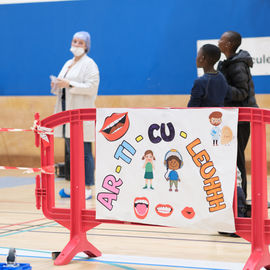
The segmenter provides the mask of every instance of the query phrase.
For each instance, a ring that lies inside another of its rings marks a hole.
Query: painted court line
[[[45,228],[45,226],[51,226],[49,225],[53,223],[51,222],[46,222],[41,224],[35,225],[26,225],[25,227],[16,229],[15,228],[13,229],[5,229],[3,232],[3,229],[0,233],[0,237],[10,235],[17,234],[23,232],[30,232],[37,228],[41,228],[41,227]]]
[[[99,236],[120,237],[145,238],[149,238],[149,236],[128,235],[106,234],[97,233],[93,233],[93,231],[106,231],[135,233],[139,233],[164,234],[164,235],[171,234],[189,236],[194,236],[198,235],[203,236],[214,236],[212,235],[194,233],[174,232],[174,233],[162,231],[154,231],[138,230],[134,230],[128,229],[130,230],[120,229],[107,229],[95,227],[88,231],[87,234],[89,236]],[[175,238],[162,237],[152,236],[151,239],[162,240],[171,240],[192,241],[201,242],[199,241],[213,243],[236,244],[245,245],[249,245],[251,244],[243,239],[241,240],[243,241],[220,240],[200,239],[178,238],[174,237]],[[58,234],[70,234],[70,232],[62,231],[34,231],[39,233]],[[65,229],[64,227],[58,224],[53,228],[58,228]],[[216,236],[220,238],[219,234]],[[230,239],[232,238],[227,238]]]
[[[6,176],[2,176],[4,177],[0,177],[0,188],[7,188],[20,186],[31,185],[35,184],[35,177],[22,177]],[[0,1],[1,3],[3,2],[1,1]]]
[[[188,260],[183,259],[171,258],[150,257],[138,256],[133,256],[109,254],[103,254],[101,257],[88,259],[86,258],[84,253],[80,253],[73,259],[77,260],[90,261],[94,261],[119,266],[115,264],[129,265],[152,266],[160,267],[175,268],[204,269],[208,270],[212,269],[221,270],[238,270],[243,268],[244,264],[240,263],[236,263],[216,261]],[[38,250],[16,249],[16,255],[23,257],[42,258],[51,259],[51,252],[47,251]],[[4,256],[8,254],[9,248],[4,247],[0,247],[0,255]],[[132,269],[127,267],[123,269]]]
[[[186,267],[196,269],[196,268],[201,269],[222,269],[238,270],[243,268],[244,264],[225,262],[219,262],[195,260],[189,260],[173,258],[148,257],[135,256],[115,255],[109,254],[105,254],[94,260],[100,261],[113,262],[125,264],[144,265],[152,266],[173,267],[179,267],[183,268]]]
[[[38,221],[45,220],[47,219],[45,218],[38,218],[40,219],[36,219],[23,222],[19,223],[6,225],[4,226],[0,226],[0,229],[6,228],[14,226],[26,224]]]
[[[57,225],[57,223],[52,223],[54,224],[46,225],[38,225],[31,229],[25,229],[17,231],[18,230],[9,233],[9,232],[7,233],[3,233],[5,234],[0,235],[0,237],[4,237],[13,235],[22,233],[26,232],[30,232],[40,229],[45,228],[52,227]],[[30,227],[32,227],[31,225]]]

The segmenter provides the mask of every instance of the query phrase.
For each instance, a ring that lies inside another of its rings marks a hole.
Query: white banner
[[[242,38],[242,43],[240,47],[238,48],[240,49],[248,51],[253,59],[253,68],[251,68],[251,74],[254,75],[270,75],[270,37],[256,37],[252,38]],[[213,44],[217,46],[218,44],[218,39],[211,39],[209,40],[198,40],[197,43],[197,51],[205,44]],[[203,71],[202,69],[198,69],[198,76],[202,76],[203,75]],[[225,56],[222,54],[221,60],[225,60]]]
[[[232,206],[235,183],[236,165],[238,109],[209,108],[195,109],[161,109],[97,108],[96,137],[96,191],[97,195],[96,214],[96,219],[111,219],[132,222],[179,227],[199,228],[211,231],[235,231]]]

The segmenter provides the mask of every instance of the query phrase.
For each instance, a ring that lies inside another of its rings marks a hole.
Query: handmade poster
[[[235,185],[236,167],[238,109],[207,108],[193,109],[162,109],[98,108],[97,112],[96,133],[96,219],[109,219],[150,224],[204,229],[208,231],[222,231],[231,232],[235,231],[233,210],[232,208]]]

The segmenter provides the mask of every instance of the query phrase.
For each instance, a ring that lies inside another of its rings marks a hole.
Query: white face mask
[[[85,49],[81,47],[77,47],[73,46],[70,48],[70,50],[74,55],[74,56],[78,57],[85,53]]]

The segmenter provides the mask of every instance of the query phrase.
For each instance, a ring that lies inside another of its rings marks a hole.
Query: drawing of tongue
[[[147,206],[147,205],[140,203],[139,203],[135,205],[136,210],[139,215],[142,216],[146,213],[148,207]]]
[[[149,202],[147,198],[145,197],[138,197],[134,199],[134,212],[137,218],[142,219],[143,219],[147,216],[149,209]]]
[[[119,123],[111,128],[110,133],[112,134],[118,130],[122,127],[124,126],[124,124],[119,122]]]

